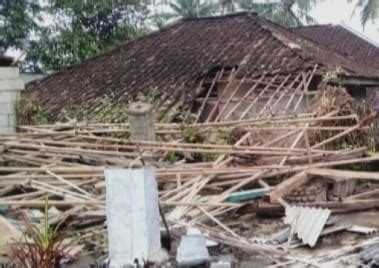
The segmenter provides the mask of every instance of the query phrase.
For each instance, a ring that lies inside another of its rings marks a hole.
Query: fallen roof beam
[[[306,172],[310,175],[315,175],[325,177],[329,177],[337,180],[342,179],[346,180],[347,179],[352,179],[371,180],[379,180],[379,173],[377,172],[370,172],[356,171],[338,170],[334,169],[318,168],[311,168]]]
[[[374,78],[362,78],[352,77],[339,76],[335,77],[331,77],[327,79],[327,82],[342,85],[379,85],[379,80]]]

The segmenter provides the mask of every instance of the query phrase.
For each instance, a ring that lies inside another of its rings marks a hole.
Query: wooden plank
[[[221,71],[217,72],[214,78],[210,87],[209,88],[205,98],[203,101],[201,106],[196,117],[195,123],[197,123],[198,122],[205,107],[205,106],[207,103],[213,89],[216,84],[217,80],[222,76],[223,70],[223,68]]]
[[[238,72],[234,70],[236,69],[232,69],[232,70],[229,77],[229,81],[228,85],[227,85],[222,93],[218,98],[217,102],[216,103],[209,114],[205,122],[210,122],[210,121],[214,115],[218,108],[219,104],[228,90],[229,88],[233,83],[234,78]]]

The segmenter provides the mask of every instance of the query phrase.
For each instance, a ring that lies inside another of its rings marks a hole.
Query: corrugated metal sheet
[[[331,213],[330,209],[323,209],[303,207],[293,206],[287,206],[285,212],[286,216],[284,220],[285,224],[290,224],[294,229],[294,231],[301,240],[312,247],[314,247]]]

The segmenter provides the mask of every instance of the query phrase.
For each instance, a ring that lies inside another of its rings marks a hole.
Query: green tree
[[[213,14],[217,11],[219,7],[218,4],[213,3],[203,2],[199,0],[177,0],[174,2],[170,2],[169,5],[174,12],[172,17],[191,18],[195,18],[212,15]]]
[[[111,1],[97,0],[88,1],[86,0],[52,0],[50,4],[50,13],[54,16],[55,24],[43,31],[38,42],[34,43],[32,49],[33,57],[39,59],[45,69],[52,69],[57,70],[78,63],[103,51],[112,48],[145,32],[146,28],[144,22],[148,11],[145,3],[137,0],[115,0]]]
[[[39,29],[38,22],[41,18],[39,16],[41,9],[38,1],[20,0],[0,0],[0,53],[2,53],[11,47],[16,48],[23,48],[28,41],[31,33]]]
[[[221,8],[221,14],[230,13],[232,13],[236,11],[236,4],[235,0],[219,0],[219,4]]]
[[[363,29],[365,28],[366,24],[370,21],[374,21],[378,19],[379,17],[379,0],[358,0],[356,4],[352,15],[354,15],[357,10],[360,10],[361,22]],[[351,2],[351,1],[352,0],[348,1]]]
[[[295,27],[302,26],[304,21],[308,24],[313,24],[317,22],[309,14],[312,8],[314,8],[321,0],[282,0],[275,2],[272,1],[260,2],[252,0],[236,0],[239,9],[246,10],[254,11],[259,15],[264,17],[286,27]]]

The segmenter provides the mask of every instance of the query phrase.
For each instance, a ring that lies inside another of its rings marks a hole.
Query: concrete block
[[[16,116],[13,114],[0,114],[0,128],[1,126],[8,127],[12,127],[16,125]]]
[[[106,210],[109,246],[109,257],[111,261],[110,267],[120,267],[133,264],[136,259],[141,263],[152,255],[156,254],[161,249],[160,238],[160,223],[159,204],[157,184],[155,178],[155,169],[152,167],[146,167],[142,169],[109,169],[105,170],[106,186]]]
[[[15,114],[8,114],[8,118],[9,126],[16,126],[17,124],[17,118]]]
[[[154,141],[155,139],[154,125],[152,113],[152,106],[147,103],[136,102],[131,104],[128,111],[129,121],[131,128],[131,140],[139,140]]]
[[[0,126],[4,126],[5,127],[9,126],[9,123],[8,114],[0,114]]]
[[[20,91],[0,91],[0,103],[14,103],[19,99],[20,99],[21,94]],[[0,107],[1,109],[1,105]]]
[[[1,80],[10,79],[18,78],[19,76],[19,68],[17,67],[0,67],[0,83],[1,81]]]
[[[9,103],[4,103],[0,101],[0,114],[15,114],[15,106],[13,101],[13,103],[7,102]]]
[[[24,89],[25,87],[25,86],[22,80],[18,78],[16,78],[14,79],[0,80],[0,91],[20,91]]]
[[[0,135],[11,135],[15,133],[16,131],[16,127],[14,126],[1,126],[0,124]]]
[[[20,97],[20,93],[25,87],[24,83],[20,77],[19,79],[19,69],[16,67],[0,67],[0,134],[10,134],[15,131],[16,119],[15,110],[15,106],[17,102]]]

